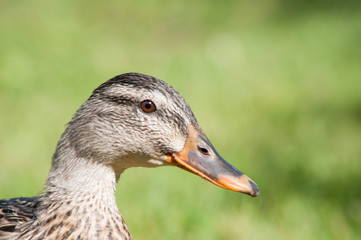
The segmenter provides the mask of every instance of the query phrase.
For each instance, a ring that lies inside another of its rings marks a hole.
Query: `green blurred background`
[[[170,83],[186,98],[207,135],[223,157],[243,171],[259,184],[261,195],[255,198],[221,189],[178,168],[130,169],[121,176],[116,194],[119,208],[135,239],[325,239],[360,239],[361,232],[361,1],[297,1],[275,0],[247,1],[177,1],[171,0],[149,1],[92,1],[0,0],[0,198],[36,195],[41,191],[57,141],[77,108],[85,101],[95,87],[115,75],[132,71],[153,75]]]

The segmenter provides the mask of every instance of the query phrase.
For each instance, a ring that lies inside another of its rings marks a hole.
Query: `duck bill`
[[[190,125],[188,127],[188,136],[183,149],[179,152],[168,155],[167,162],[200,176],[201,177],[220,187],[233,191],[244,193],[256,197],[259,193],[258,187],[254,181],[223,159],[218,153],[202,131],[203,130],[198,130]]]

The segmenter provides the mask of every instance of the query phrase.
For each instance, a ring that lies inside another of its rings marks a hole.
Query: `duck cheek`
[[[187,138],[185,137],[179,137],[172,139],[169,143],[169,148],[172,150],[167,152],[179,152],[184,148]]]

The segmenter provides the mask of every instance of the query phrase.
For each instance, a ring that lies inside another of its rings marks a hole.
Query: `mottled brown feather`
[[[12,238],[10,237],[14,235],[14,232],[17,232],[20,225],[34,218],[34,214],[37,207],[39,203],[38,197],[25,197],[21,198],[17,198],[7,199],[0,200],[0,240]]]

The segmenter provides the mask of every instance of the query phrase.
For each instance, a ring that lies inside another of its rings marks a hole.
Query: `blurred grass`
[[[361,234],[361,80],[361,9],[358,1],[284,1],[280,0],[251,2],[245,1],[105,1],[18,1],[2,0],[0,6],[0,198],[37,195],[42,189],[57,140],[75,111],[100,83],[120,73],[134,71],[153,75],[170,83],[187,99],[208,136],[223,156],[257,182],[261,189],[261,195],[255,199],[221,189],[176,168],[132,169],[126,171],[118,184],[117,198],[120,209],[135,239],[358,239]]]

